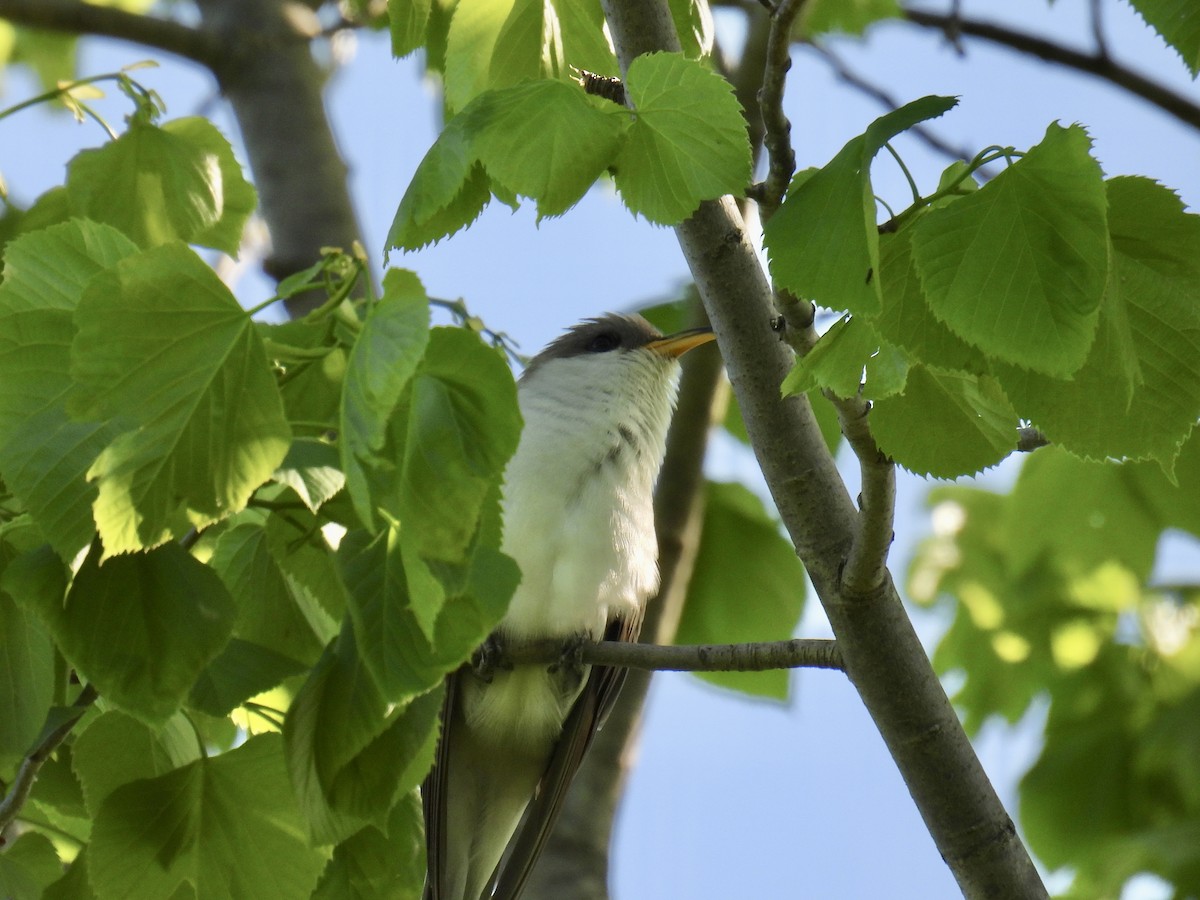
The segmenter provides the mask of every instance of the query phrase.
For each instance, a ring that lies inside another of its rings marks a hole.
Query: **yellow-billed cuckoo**
[[[675,397],[679,355],[714,337],[706,328],[664,337],[643,318],[613,314],[576,325],[534,357],[519,381],[519,405],[525,424],[517,451],[505,472],[503,549],[519,563],[523,578],[492,641],[497,644],[552,638],[568,642],[586,639],[637,640],[645,602],[659,585],[652,499]],[[429,858],[425,900],[516,899],[560,809],[569,784],[623,680],[624,669],[573,665],[565,655],[563,663],[498,669],[485,676],[466,666],[449,678],[441,739],[434,768],[423,788]]]

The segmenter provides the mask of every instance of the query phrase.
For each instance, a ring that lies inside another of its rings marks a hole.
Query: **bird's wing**
[[[570,785],[598,729],[607,717],[626,677],[627,669],[623,667],[594,666],[580,695],[574,704],[536,792],[500,867],[492,900],[517,900],[559,816]],[[635,642],[640,632],[643,617],[639,615],[610,622],[605,634],[605,640]]]
[[[423,900],[444,900],[446,829],[447,780],[448,776],[448,733],[453,717],[455,700],[458,694],[457,683],[460,673],[456,672],[447,675],[441,720],[441,734],[439,738],[433,767],[423,783],[421,793],[426,832],[427,872]]]

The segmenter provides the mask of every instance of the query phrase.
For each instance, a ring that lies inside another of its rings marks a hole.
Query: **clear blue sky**
[[[790,705],[747,702],[682,675],[659,675],[652,690],[640,758],[621,817],[614,861],[617,900],[783,898],[938,900],[959,895],[852,687],[837,673],[813,672],[794,675]],[[532,207],[514,213],[495,203],[472,228],[441,245],[391,261],[416,270],[433,296],[464,298],[491,326],[511,333],[530,353],[576,319],[668,294],[688,277],[672,232],[632,219],[609,189],[598,188],[567,216],[536,225]],[[950,141],[977,149],[996,143],[1027,147],[1055,120],[1087,124],[1106,174],[1147,174],[1176,189],[1193,208],[1200,206],[1200,139],[1183,125],[1086,75],[1064,73],[1001,49],[967,41],[967,59],[959,59],[931,34],[891,24],[877,29],[865,47],[849,40],[836,46],[854,68],[905,101],[930,93],[959,95],[961,105],[935,125]],[[417,60],[393,61],[383,40],[366,35],[358,44],[357,57],[334,78],[328,104],[348,163],[369,252],[381,265],[383,241],[404,188],[435,134],[438,104],[434,90],[419,81]],[[821,165],[883,110],[860,94],[835,82],[823,64],[800,52],[789,81],[787,100],[800,166]],[[97,126],[34,110],[0,124],[0,170],[19,203],[62,181],[64,165],[76,151],[104,140]],[[1200,100],[1182,66],[1123,4],[1105,0],[1108,37],[1118,57]],[[1083,0],[1015,0],[1006,4],[966,2],[966,13],[1047,31],[1082,50],[1090,47]],[[988,728],[979,746],[985,765],[1014,815],[1016,781],[1037,752],[1037,728]],[[166,99],[171,117],[211,111],[215,88],[196,68],[168,60],[162,69],[137,74]],[[922,480],[902,478],[893,568],[900,581],[914,544],[928,531]],[[129,44],[88,41],[83,46],[81,74],[104,72],[152,55]],[[898,146],[923,187],[932,186],[946,161],[903,139]],[[755,477],[749,457],[722,444],[712,467],[717,478]],[[876,192],[900,203],[909,193],[895,166],[882,159],[876,168]],[[37,92],[30,80],[16,74],[5,84],[4,106]],[[249,274],[237,288],[246,305],[270,295],[266,282]],[[824,637],[828,628],[814,599],[798,633]],[[1195,549],[1178,542],[1163,564],[1196,569]],[[936,617],[921,615],[917,625],[930,647],[942,626]],[[1128,894],[1141,900],[1164,896],[1148,881]],[[117,122],[128,108],[116,98],[100,105]],[[217,123],[238,143],[230,118],[218,110]],[[1007,465],[990,478],[1003,485],[1015,470]]]

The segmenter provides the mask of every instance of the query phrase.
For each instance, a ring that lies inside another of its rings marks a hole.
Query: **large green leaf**
[[[89,873],[98,898],[171,897],[186,884],[198,898],[309,898],[325,862],[324,853],[309,847],[287,779],[280,736],[271,734],[251,738],[239,748],[215,757],[201,759],[157,777],[128,783],[109,793],[96,815],[89,852]]]
[[[447,105],[454,111],[462,110],[472,99],[486,90],[510,86],[523,80],[557,74],[557,66],[561,59],[561,46],[556,47],[552,38],[558,30],[554,8],[543,0],[459,0],[455,8],[447,37],[444,78]]]
[[[626,91],[637,113],[616,163],[616,184],[628,208],[659,224],[677,224],[693,212],[701,202],[728,194],[741,196],[750,182],[751,162],[744,117],[729,83],[701,63],[678,54],[656,53],[636,57],[627,72]]]
[[[493,92],[482,98],[472,145],[491,178],[512,192],[536,199],[539,218],[559,215],[574,205],[612,162],[631,123],[628,110],[614,104],[589,98],[577,84],[544,80]]]
[[[912,256],[912,229],[908,227],[896,232],[879,235],[880,261],[879,277],[883,310],[870,320],[881,337],[902,348],[918,362],[944,369],[971,371],[979,373],[986,371],[985,356],[952,332],[934,316],[926,301]]]
[[[134,244],[110,226],[75,220],[22,236],[6,246],[3,285],[0,289],[0,471],[6,484],[25,504],[57,552],[68,561],[89,543],[95,530],[91,508],[98,491],[85,480],[87,471],[114,433],[103,423],[73,421],[66,412],[66,398],[72,387],[69,371],[69,353],[75,330],[72,313],[86,285],[93,276],[138,250]]]
[[[119,787],[137,780],[157,777],[199,759],[203,754],[196,732],[183,713],[176,714],[161,727],[153,729],[124,713],[109,710],[91,721],[76,739],[72,751],[72,768],[81,785],[87,812],[94,817],[106,798]]]
[[[46,836],[35,832],[20,833],[15,841],[5,847],[5,852],[0,855],[0,895],[9,900],[40,900],[46,887],[61,875],[62,865],[54,846]]]
[[[452,234],[474,221],[491,199],[489,182],[472,146],[473,109],[467,109],[450,121],[420,163],[399,205],[386,241],[388,247],[414,250]]]
[[[210,563],[236,602],[238,609],[234,632],[238,637],[287,658],[309,665],[317,660],[330,636],[328,618],[301,592],[294,590],[271,551],[266,530],[258,524],[242,523],[221,534],[216,544]]]
[[[572,68],[611,78],[620,74],[619,67],[607,30],[602,5],[591,0],[553,0],[554,7],[557,12],[563,48],[563,58],[569,72]]]
[[[54,647],[49,635],[34,614],[17,605],[7,593],[0,592],[0,708],[5,712],[0,718],[0,772],[11,772],[16,763],[29,752],[41,730],[53,700],[55,665]]]
[[[1194,78],[1200,73],[1200,10],[1192,0],[1130,0],[1130,5],[1177,51]]]
[[[1095,336],[1098,311],[1109,273],[1106,202],[1100,167],[1090,155],[1090,140],[1082,127],[1051,125],[1042,142],[977,192],[927,212],[915,226],[912,241],[914,258],[931,309],[953,332],[998,359],[1061,378],[1076,372],[1083,364]]]
[[[919,365],[911,367],[903,394],[877,400],[871,413],[874,434],[882,451],[908,470],[918,474],[949,478],[975,473],[998,462],[1016,448],[1018,419],[1009,402],[992,378],[959,372],[946,372]]]
[[[396,461],[379,457],[386,440],[389,421],[429,342],[429,305],[424,290],[416,276],[409,271],[392,269],[385,276],[384,293],[379,302],[373,305],[351,353],[343,387],[340,444],[342,467],[347,477],[348,490],[360,517],[369,525],[377,522],[376,503],[377,483],[388,476],[372,470],[393,471]]]
[[[247,183],[227,141],[208,120],[197,118],[181,119],[158,127],[134,116],[125,135],[99,149],[82,151],[69,165],[67,188],[73,213],[115,226],[144,248],[179,240],[211,246],[236,255],[243,226],[255,204],[255,192]]]
[[[423,45],[433,0],[388,0],[388,18],[390,30],[392,54],[397,57],[404,57]]]
[[[879,279],[874,277],[880,267],[875,202],[870,177],[870,165],[881,148],[896,135],[922,121],[942,115],[956,104],[955,98],[930,96],[914,101],[875,120],[865,133],[850,140],[828,164],[818,171],[799,173],[782,205],[767,224],[764,234],[773,277],[779,286],[832,309],[847,309],[854,313],[875,314],[881,309]]]
[[[152,724],[164,721],[179,708],[197,676],[227,642],[236,617],[236,606],[215,572],[175,544],[168,544],[148,553],[111,558],[100,566],[101,548],[97,542],[78,571],[64,602],[42,603],[40,610],[64,655],[112,704]]]
[[[425,845],[421,801],[415,791],[400,800],[392,810],[385,828],[367,826],[338,844],[313,896],[314,900],[406,900],[419,895],[425,876]]]
[[[173,243],[127,258],[89,282],[75,315],[79,330],[72,346],[71,373],[79,387],[75,411],[84,418],[112,421],[124,431],[101,454],[88,473],[100,485],[94,513],[108,555],[155,546],[185,532],[189,526],[204,526],[242,508],[252,492],[271,476],[286,454],[291,435],[260,338],[248,316],[211,269],[185,247]]]
[[[1169,472],[1173,460],[1200,413],[1200,251],[1200,216],[1185,213],[1179,198],[1170,190],[1143,178],[1117,178],[1108,182],[1109,221],[1113,248],[1113,274],[1101,313],[1096,341],[1082,369],[1068,382],[1003,368],[996,373],[1022,414],[1036,423],[1053,441],[1081,456],[1101,460],[1108,458],[1154,458]]]
[[[1011,508],[1004,534],[1010,564],[1017,574],[1030,570],[1043,554],[1053,555],[1059,564],[1077,566],[1085,573],[1110,560],[1117,560],[1144,580],[1149,576],[1162,526],[1131,484],[1127,474],[1115,465],[1082,461],[1055,447],[1041,449],[1025,462],[1010,499]]]
[[[287,760],[292,782],[314,840],[319,843],[340,842],[369,823],[382,825],[397,798],[417,786],[432,763],[442,696],[440,688],[414,697],[401,704],[388,703],[364,668],[356,648],[354,632],[347,621],[339,637],[331,643],[292,703],[284,728]]]
[[[908,362],[903,352],[881,340],[868,320],[857,317],[839,319],[816,343],[805,356],[798,359],[781,386],[784,396],[827,389],[838,397],[851,398],[861,394],[871,399],[892,395],[902,390],[907,376]]]
[[[766,511],[761,500],[740,484],[708,482],[701,544],[675,642],[693,644],[786,640],[792,636],[803,610],[806,591],[804,570],[790,542],[783,537],[778,524]],[[785,700],[788,694],[789,672],[777,671],[700,673],[700,677],[715,684],[754,695]],[[752,602],[740,602],[735,598],[753,598]]]
[[[375,537],[353,530],[343,539],[339,552],[363,659],[386,697],[398,699],[427,690],[464,661],[497,625],[520,578],[514,562],[480,538],[468,563],[460,574],[443,565],[437,567],[440,575],[455,574],[462,583],[444,585],[443,601],[430,629],[427,611],[418,611],[409,567],[411,559],[404,556],[394,535],[386,534]]]

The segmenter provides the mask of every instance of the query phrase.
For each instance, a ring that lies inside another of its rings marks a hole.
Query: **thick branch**
[[[168,20],[129,12],[113,6],[98,6],[73,0],[0,0],[0,17],[18,25],[76,34],[100,35],[130,41],[186,58],[211,68],[217,67],[229,48],[206,31]]]
[[[759,461],[779,511],[832,624],[847,671],[888,746],[941,853],[968,898],[1046,897],[1040,878],[975,755],[912,628],[889,577],[868,595],[849,593],[839,577],[856,532],[857,514],[804,397],[780,398],[779,386],[791,363],[791,355],[772,330],[772,294],[733,198],[707,202],[675,230],[711,319]],[[604,0],[605,11],[622,66],[627,67],[636,54],[677,44],[665,0]]]
[[[1031,34],[1021,32],[996,24],[920,10],[905,9],[902,14],[909,21],[917,25],[942,31],[953,39],[960,34],[984,39],[1039,58],[1100,77],[1149,102],[1193,128],[1200,129],[1200,107],[1184,96],[1147,78],[1112,60],[1103,49],[1093,53],[1083,53]]]
[[[347,190],[347,169],[340,156],[325,111],[322,93],[324,77],[311,55],[307,39],[314,23],[296,20],[295,5],[279,0],[196,0],[206,29],[234,47],[244,47],[246,35],[255,36],[255,51],[233,54],[214,72],[238,120],[258,189],[261,213],[270,231],[272,252],[265,263],[266,273],[279,280],[320,260],[322,246],[350,248],[361,236]],[[323,299],[307,296],[288,300],[288,310],[294,315],[307,311]]]
[[[801,668],[841,669],[842,665],[835,641],[820,639],[794,639],[785,641],[713,645],[662,645],[605,641],[583,644],[579,649],[579,662],[594,665],[619,666],[650,671],[704,672],[729,671],[738,672]],[[548,639],[507,646],[499,660],[499,665],[552,664],[561,661],[564,647],[561,640]]]
[[[81,692],[67,717],[44,735],[22,762],[6,795],[0,803],[0,835],[15,820],[33,788],[38,772],[71,731],[99,694],[92,685],[88,685]]]

